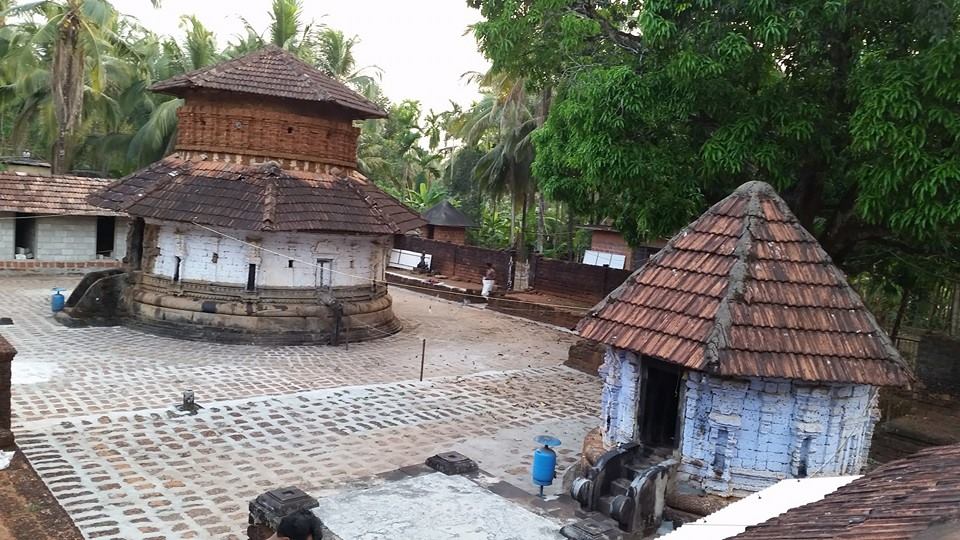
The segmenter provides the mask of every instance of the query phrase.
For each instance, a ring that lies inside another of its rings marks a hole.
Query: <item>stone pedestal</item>
[[[12,363],[13,359],[16,354],[16,350],[0,335],[0,450],[5,450],[12,449],[14,445],[14,438],[11,429],[11,395]]]

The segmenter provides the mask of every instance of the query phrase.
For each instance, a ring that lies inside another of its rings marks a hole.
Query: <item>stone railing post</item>
[[[0,450],[7,450],[12,449],[14,442],[14,437],[12,432],[11,405],[12,370],[12,361],[17,352],[1,335],[0,337]]]

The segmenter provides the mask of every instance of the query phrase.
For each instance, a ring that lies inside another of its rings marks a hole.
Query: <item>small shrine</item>
[[[573,495],[587,508],[613,517],[626,531],[655,528],[667,493],[725,498],[741,497],[763,489],[782,479],[857,474],[866,466],[874,426],[879,418],[879,387],[909,385],[912,376],[894,345],[817,241],[802,226],[770,185],[751,181],[717,204],[681,232],[584,318],[578,327],[581,336],[607,346],[602,367],[601,425],[585,442],[585,460],[573,485]]]
[[[261,343],[316,343],[363,340],[392,334],[400,329],[384,277],[394,237],[424,226],[424,221],[357,171],[358,120],[386,117],[384,110],[278,47],[271,47],[155,84],[150,90],[182,97],[175,153],[104,188],[89,198],[93,204],[132,217],[122,306],[127,323],[179,337]]]

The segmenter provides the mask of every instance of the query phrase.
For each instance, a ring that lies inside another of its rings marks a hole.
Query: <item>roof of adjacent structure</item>
[[[72,176],[40,176],[17,172],[1,172],[0,177],[0,211],[50,215],[118,215],[113,211],[107,211],[92,205],[86,200],[90,195],[108,184],[110,180]]]
[[[459,227],[475,227],[473,221],[461,211],[455,207],[448,200],[444,200],[437,204],[422,213],[421,216],[428,224],[436,226]]]
[[[780,377],[800,380],[846,382],[877,385],[907,385],[912,377],[895,347],[817,241],[804,229],[772,187],[761,182],[749,182],[718,203],[680,233],[580,322],[580,335],[590,339],[693,369],[728,376]]]
[[[285,170],[273,162],[249,165],[215,161],[185,161],[175,154],[109,185],[90,197],[93,204],[139,217],[184,222],[249,231],[321,231],[372,234],[403,234],[425,224],[420,217],[354,171],[322,173]]]
[[[275,97],[311,102],[332,104],[353,111],[355,118],[361,119],[386,117],[386,112],[379,106],[285,50],[271,45],[241,57],[179,75],[152,85],[151,90],[180,96],[188,89],[209,89]]]
[[[836,490],[819,501],[793,509],[764,523],[749,528],[735,538],[743,540],[769,540],[785,538],[824,539],[863,539],[880,540],[914,538],[926,532],[925,538],[955,538],[960,535],[960,445],[926,448],[907,458],[888,463]]]

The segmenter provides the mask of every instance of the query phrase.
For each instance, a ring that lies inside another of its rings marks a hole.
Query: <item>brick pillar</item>
[[[0,335],[0,450],[12,449],[14,442],[13,434],[11,430],[11,393],[12,371],[12,361],[17,351]]]

